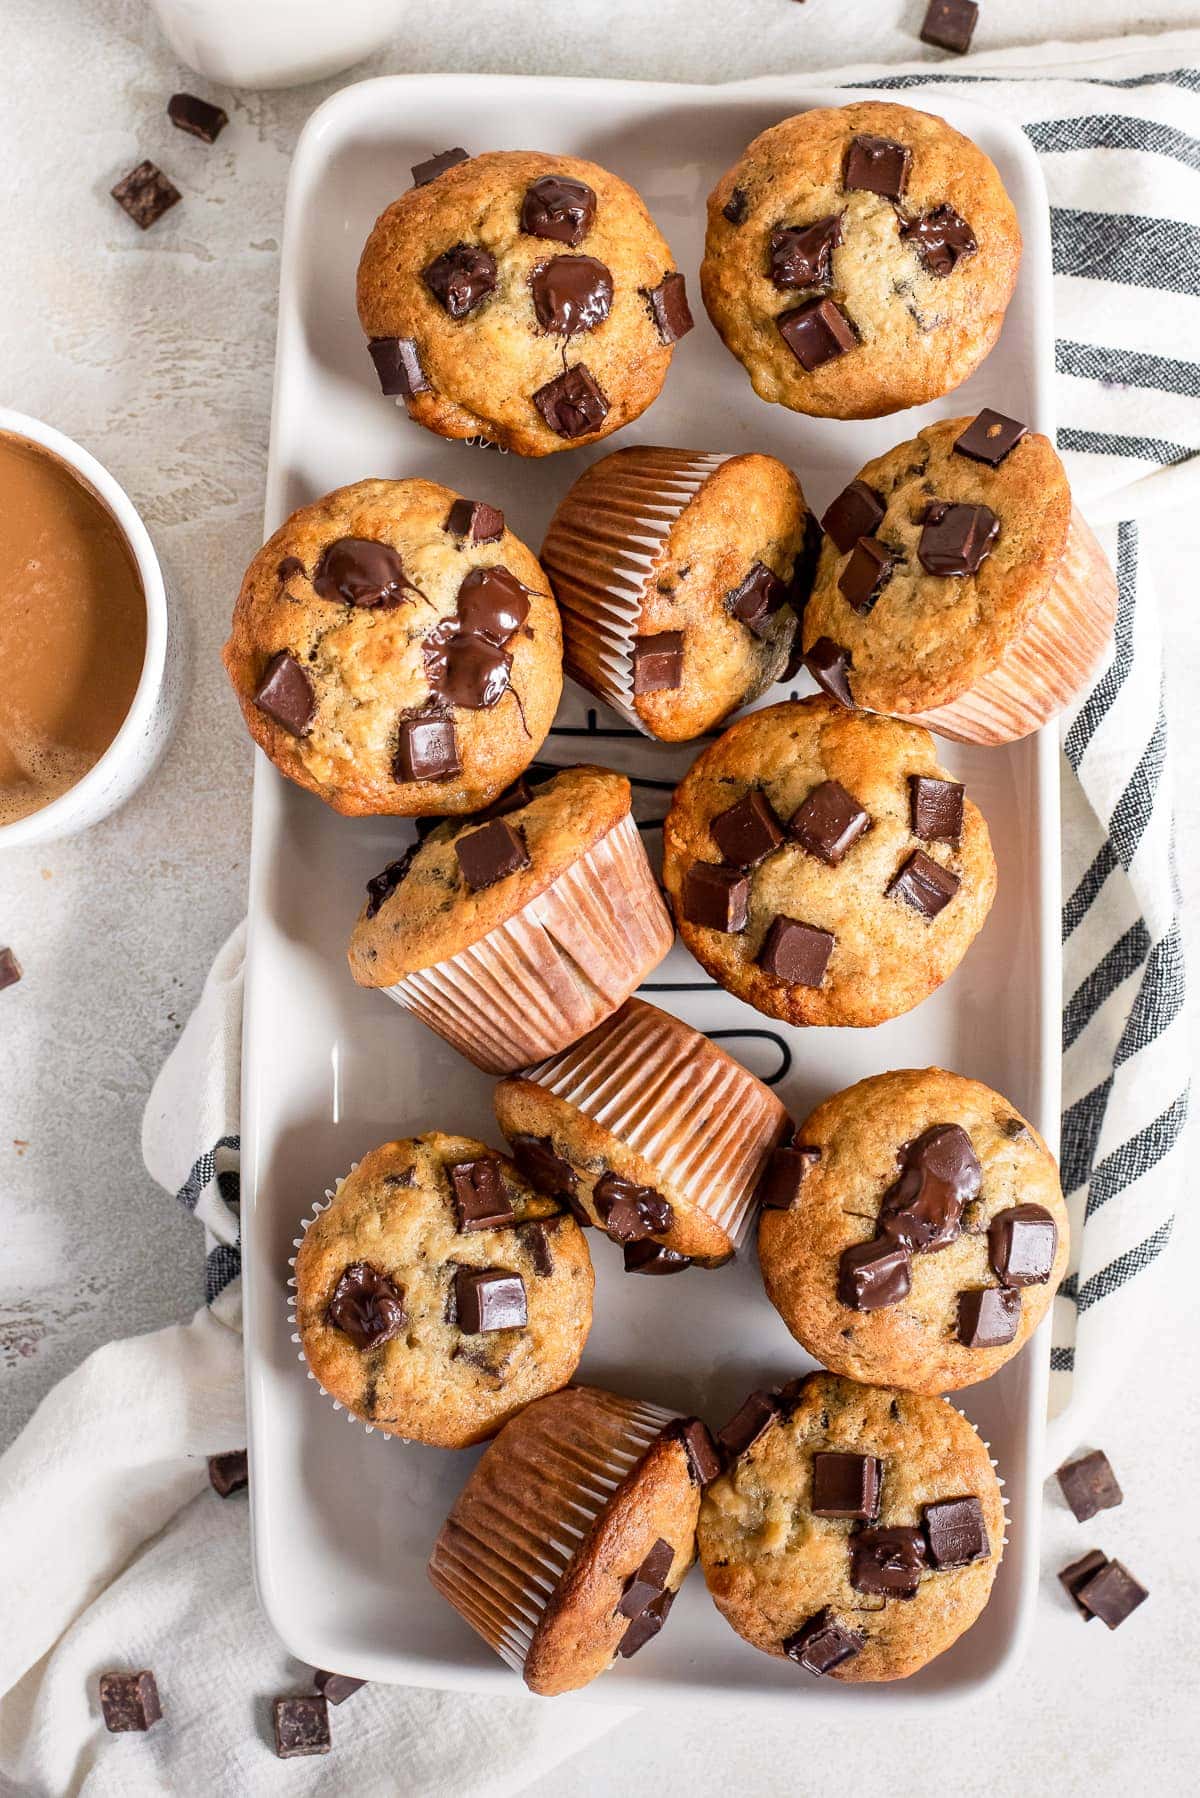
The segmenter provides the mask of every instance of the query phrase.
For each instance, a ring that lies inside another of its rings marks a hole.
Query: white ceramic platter
[[[1025,238],[1024,270],[997,349],[968,384],[933,407],[872,423],[813,422],[761,402],[702,314],[697,282],[708,190],[759,130],[792,112],[847,99],[782,78],[716,88],[478,76],[385,77],[340,91],[313,115],[297,148],[286,209],[266,527],[330,489],[363,476],[424,475],[502,506],[510,527],[536,550],[555,503],[589,458],[629,441],[775,454],[795,467],[818,514],[865,461],[934,419],[994,406],[1052,434],[1050,255],[1044,190],[1034,157],[1016,128],[983,108],[946,98],[945,113],[995,160],[1018,209]],[[516,1680],[428,1584],[424,1566],[439,1525],[474,1457],[399,1443],[346,1421],[304,1376],[285,1315],[288,1260],[300,1220],[324,1187],[379,1141],[436,1127],[500,1141],[490,1108],[491,1082],[382,995],[354,987],[344,953],[366,879],[397,854],[412,828],[401,820],[345,820],[285,782],[260,756],[255,781],[245,1033],[242,1185],[247,1367],[256,1574],[263,1607],[291,1652],[310,1663],[374,1680],[512,1692]],[[588,157],[626,177],[642,193],[687,277],[698,326],[678,347],[662,397],[636,425],[601,447],[529,462],[435,439],[380,394],[355,316],[354,275],[360,248],[377,213],[409,184],[412,163],[457,142],[473,150],[532,147]],[[874,1030],[788,1030],[716,990],[679,945],[642,990],[712,1033],[778,1089],[797,1119],[826,1094],[880,1069],[937,1063],[989,1082],[1056,1142],[1059,1101],[1058,755],[1053,731],[1006,750],[945,752],[990,823],[1001,879],[994,914],[950,983],[913,1013]],[[1014,1658],[1034,1597],[1048,1337],[1045,1328],[1013,1365],[963,1399],[1007,1479],[1010,1543],[986,1614],[951,1651],[902,1687],[864,1688],[817,1681],[744,1645],[713,1608],[698,1570],[688,1580],[662,1638],[588,1688],[587,1698],[628,1703],[677,1696],[747,1700],[774,1695],[843,1711],[974,1693]],[[807,1362],[762,1294],[752,1244],[725,1270],[656,1281],[624,1275],[618,1250],[593,1233],[597,1306],[580,1378],[701,1414],[718,1427],[751,1387],[797,1373]],[[692,754],[637,739],[569,684],[547,760],[600,759],[636,775],[639,817],[657,819]]]

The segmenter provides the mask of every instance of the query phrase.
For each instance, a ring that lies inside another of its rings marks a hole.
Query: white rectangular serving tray
[[[970,382],[932,407],[870,423],[815,422],[760,401],[704,316],[697,283],[708,191],[756,133],[787,114],[856,97],[781,77],[719,88],[465,75],[389,77],[346,88],[317,109],[298,143],[286,206],[266,518],[269,532],[295,507],[357,477],[423,475],[502,506],[509,526],[536,551],[555,503],[589,459],[630,441],[774,454],[794,467],[817,514],[866,461],[934,419],[994,406],[1052,435],[1051,266],[1045,193],[1034,155],[1017,129],[985,108],[947,97],[942,111],[994,159],[1019,212],[1026,247],[1020,281],[998,346]],[[514,1693],[517,1680],[428,1584],[424,1565],[440,1524],[476,1457],[401,1443],[346,1421],[306,1378],[287,1324],[286,1276],[299,1224],[323,1189],[376,1143],[435,1127],[500,1141],[490,1106],[492,1082],[382,995],[353,986],[344,955],[365,882],[410,839],[411,825],[396,819],[345,820],[283,780],[260,755],[255,774],[244,1055],[242,1215],[254,1554],[261,1605],[290,1651],[306,1662],[371,1680]],[[411,163],[458,141],[470,149],[537,148],[588,157],[626,177],[643,195],[689,281],[697,327],[678,347],[663,393],[647,414],[610,444],[530,462],[436,439],[380,395],[354,311],[358,252],[378,212],[409,185]],[[825,1095],[877,1070],[937,1063],[991,1083],[1058,1142],[1060,1023],[1058,745],[1050,731],[1004,750],[944,750],[989,821],[999,867],[999,895],[990,920],[953,979],[913,1013],[872,1030],[790,1030],[715,989],[678,944],[642,991],[714,1035],[778,1089],[797,1121]],[[814,1681],[745,1645],[713,1608],[698,1569],[687,1581],[665,1633],[634,1662],[620,1664],[581,1695],[597,1701],[779,1697],[844,1713],[973,1693],[1013,1664],[1035,1600],[1048,1332],[1046,1327],[1000,1376],[962,1396],[1008,1483],[1009,1544],[988,1609],[953,1649],[901,1687],[859,1687]],[[763,1296],[751,1241],[725,1270],[659,1282],[624,1276],[618,1251],[594,1235],[595,1321],[578,1377],[699,1414],[718,1427],[752,1387],[796,1374],[810,1364]],[[545,760],[600,760],[637,776],[638,817],[662,819],[671,789],[697,751],[647,743],[569,684]]]

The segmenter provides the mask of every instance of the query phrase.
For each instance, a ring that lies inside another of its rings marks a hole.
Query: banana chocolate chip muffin
[[[409,816],[465,812],[490,803],[532,760],[549,730],[561,692],[561,638],[557,610],[540,565],[493,507],[423,479],[372,479],[341,488],[294,513],[255,556],[243,580],[223,658],[251,735],[284,775],[346,814],[387,813]]]
[[[640,446],[615,452],[589,467],[561,501],[543,544],[542,559],[563,614],[565,669],[646,735],[677,743],[700,735],[764,692],[788,667],[821,538],[795,475],[777,459],[762,454],[724,455]]]
[[[866,465],[823,515],[826,537],[804,623],[804,644],[813,678],[845,702],[918,720],[944,735],[981,743],[1011,741],[1041,727],[1083,687],[1110,642],[1116,611],[1116,580],[1099,544],[1074,506],[1063,465],[1049,439],[998,413],[987,409],[977,416],[940,421]]]
[[[935,1394],[987,1379],[1020,1350],[1046,1314],[1067,1266],[1069,1226],[1054,1159],[1033,1126],[1002,1097],[977,1081],[933,1068],[894,1071],[869,1078],[825,1101],[796,1131],[792,1146],[778,1152],[764,1177],[758,1235],[759,1258],[767,1294],[798,1341],[830,1370],[864,1381]]]
[[[585,1238],[570,1215],[530,1187],[511,1162],[474,1139],[432,1132],[421,1137],[384,1144],[364,1157],[308,1221],[294,1261],[294,1319],[304,1359],[322,1390],[364,1423],[390,1434],[442,1447],[461,1447],[484,1440],[528,1403],[566,1384],[579,1362],[591,1323],[593,1274]]]
[[[855,1683],[907,1678],[944,1651],[978,1618],[988,1599],[1004,1547],[1005,1517],[1000,1485],[987,1449],[971,1425],[948,1401],[864,1385],[820,1372],[771,1392],[754,1392],[718,1437],[728,1468],[705,1492],[699,1520],[699,1554],[710,1593],[728,1622],[752,1646],[816,1674]]]
[[[1020,265],[1021,239],[1016,214],[995,167],[980,149],[939,117],[889,102],[872,101],[799,114],[761,133],[711,194],[701,284],[705,307],[729,349],[744,365],[760,398],[820,417],[870,418],[925,403],[958,386],[988,354],[999,334]]]
[[[720,1461],[704,1423],[650,1404],[581,1385],[532,1404],[487,1448],[447,1518],[430,1558],[429,1575],[436,1588],[534,1693],[553,1695],[581,1688],[614,1664],[639,1652],[660,1632],[695,1553],[695,1530],[702,1486],[719,1472]]]
[[[583,159],[521,151],[491,152],[472,157],[459,150],[414,171],[415,186],[383,211],[367,240],[357,272],[358,311],[382,390],[404,402],[413,420],[447,438],[476,439],[529,456],[540,456],[599,440],[639,416],[659,395],[676,341],[692,328],[683,276],[638,194],[620,178]]]
[[[664,830],[664,881],[682,939],[702,966],[728,990],[767,1014],[794,1024],[874,1025],[915,1007],[954,971],[987,917],[995,892],[996,871],[986,822],[939,765],[928,733],[910,724],[847,710],[825,694],[764,709],[736,722],[699,758],[676,790]]]

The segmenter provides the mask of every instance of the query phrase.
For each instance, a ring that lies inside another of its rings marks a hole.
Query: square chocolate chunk
[[[674,1601],[675,1593],[667,1589],[658,1594],[629,1624],[618,1645],[617,1653],[626,1660],[634,1655],[661,1631]]]
[[[926,1565],[925,1540],[920,1530],[912,1525],[858,1529],[850,1538],[850,1584],[858,1591],[887,1598],[910,1599],[916,1595],[922,1571]]]
[[[758,954],[758,964],[765,972],[790,985],[818,989],[823,983],[826,969],[836,941],[832,933],[786,916],[775,915]]]
[[[455,839],[455,852],[466,885],[472,892],[488,888],[507,876],[530,867],[531,860],[522,836],[502,817]]]
[[[861,1651],[865,1640],[862,1634],[849,1628],[833,1617],[829,1610],[825,1609],[815,1615],[782,1643],[785,1656],[815,1675],[825,1675]]]
[[[990,553],[1000,530],[999,518],[985,505],[957,504],[936,500],[927,506],[918,545],[918,559],[926,572],[935,577],[956,578],[974,575]]]
[[[1050,1278],[1057,1247],[1057,1229],[1052,1215],[1040,1205],[1027,1203],[1001,1211],[993,1217],[988,1227],[989,1263],[1004,1286],[1021,1287],[1044,1283]]]
[[[229,122],[227,113],[220,107],[191,94],[177,93],[170,97],[167,108],[168,116],[173,125],[211,146]]]
[[[582,437],[600,428],[609,410],[609,402],[586,366],[581,363],[572,366],[532,394],[532,401],[550,430],[568,440]]]
[[[839,589],[853,610],[861,616],[869,616],[891,574],[897,559],[893,551],[879,539],[864,536],[857,540],[839,577]]]
[[[682,899],[683,917],[692,924],[728,933],[739,933],[746,928],[749,914],[750,878],[741,869],[696,861],[688,868],[684,880]]]
[[[455,1277],[456,1318],[459,1329],[468,1334],[479,1334],[514,1328],[524,1328],[528,1321],[524,1283],[520,1275],[507,1270],[459,1267]]]
[[[668,1541],[659,1537],[639,1565],[627,1578],[616,1608],[618,1613],[629,1619],[636,1617],[663,1591],[674,1560],[674,1549]]]
[[[215,1492],[223,1499],[248,1486],[248,1450],[240,1449],[208,1457],[207,1466],[210,1483]]]
[[[23,970],[13,950],[9,946],[0,947],[0,991],[16,984],[22,979]]]
[[[254,695],[254,704],[290,734],[299,738],[308,733],[316,708],[316,698],[306,671],[288,651],[279,651],[269,660]]]
[[[852,1310],[871,1311],[896,1304],[906,1297],[911,1287],[912,1264],[910,1251],[905,1245],[886,1236],[878,1236],[843,1250],[839,1263],[838,1301]]]
[[[1076,1608],[1086,1621],[1091,1621],[1094,1613],[1079,1601],[1079,1592],[1100,1570],[1108,1565],[1108,1557],[1100,1550],[1090,1550],[1078,1560],[1068,1565],[1059,1572],[1058,1577]]]
[[[703,1489],[719,1476],[721,1469],[721,1458],[711,1433],[700,1418],[693,1417],[678,1420],[668,1429],[682,1444],[687,1458],[689,1475],[693,1483]]]
[[[499,1162],[494,1156],[487,1156],[455,1165],[450,1169],[454,1209],[458,1232],[464,1233],[504,1226],[512,1223],[515,1215],[502,1181]]]
[[[755,1391],[750,1394],[736,1413],[717,1433],[716,1440],[728,1464],[739,1458],[752,1446],[775,1421],[778,1415],[778,1408],[772,1394],[765,1391]]]
[[[726,593],[724,603],[726,610],[760,638],[765,638],[771,619],[788,598],[788,585],[761,561],[756,561],[738,586]]]
[[[958,1294],[957,1333],[959,1342],[970,1348],[989,1348],[1006,1345],[1015,1338],[1021,1318],[1021,1296],[1019,1291],[1006,1288],[986,1288],[962,1291]]]
[[[880,495],[863,481],[856,479],[847,486],[830,505],[821,521],[822,530],[829,536],[840,553],[847,554],[861,537],[871,537],[886,515],[886,507]]]
[[[942,841],[956,846],[962,840],[964,786],[959,783],[923,776],[909,776],[912,831],[921,841]]]
[[[1134,1578],[1120,1562],[1114,1559],[1109,1561],[1088,1580],[1078,1586],[1074,1594],[1081,1607],[1091,1614],[1100,1618],[1110,1630],[1118,1628],[1149,1595],[1147,1590]]]
[[[826,1451],[816,1453],[813,1458],[811,1510],[816,1517],[845,1518],[869,1521],[878,1515],[883,1464],[878,1457],[850,1452]]]
[[[761,789],[753,788],[733,806],[715,816],[710,822],[709,830],[725,861],[737,867],[755,867],[783,841],[783,832],[770,805]]]
[[[436,154],[412,167],[411,172],[414,187],[419,187],[429,184],[450,168],[469,159],[468,151],[460,147],[455,147]]]
[[[154,1674],[147,1669],[136,1672],[111,1671],[101,1674],[99,1680],[99,1700],[106,1729],[113,1733],[146,1731],[161,1718],[162,1712]]]
[[[498,541],[503,537],[505,526],[503,512],[486,502],[458,498],[452,503],[444,528],[448,533],[475,544]]]
[[[958,438],[953,445],[954,452],[992,467],[998,467],[1026,433],[1026,425],[985,407]]]
[[[635,637],[632,661],[633,691],[635,695],[678,689],[682,686],[683,652],[683,632],[669,631],[651,635]]]
[[[1123,1494],[1112,1467],[1103,1451],[1096,1450],[1062,1466],[1057,1470],[1057,1477],[1064,1496],[1077,1521],[1087,1521],[1104,1509],[1118,1507],[1123,1501]]]
[[[835,301],[828,297],[819,297],[779,315],[776,322],[781,335],[788,347],[806,372],[811,372],[856,347],[860,339],[852,323]]]
[[[369,340],[368,347],[380,384],[381,391],[385,396],[409,398],[418,393],[430,390],[430,383],[424,373],[415,340],[409,338],[386,337]]]
[[[327,1698],[320,1694],[277,1697],[273,1702],[273,1714],[276,1755],[282,1759],[330,1753],[331,1743]]]
[[[694,321],[687,298],[685,276],[674,270],[666,275],[656,287],[642,290],[661,342],[666,345],[674,344],[694,328]]]
[[[920,31],[920,41],[963,55],[969,48],[978,17],[979,7],[975,0],[931,0]]]
[[[838,781],[826,780],[813,789],[789,821],[788,832],[807,852],[831,867],[839,866],[848,851],[869,827],[870,818],[854,797]]]
[[[899,199],[906,190],[912,153],[905,145],[870,134],[859,134],[852,139],[846,154],[843,173],[843,184],[847,189],[868,191],[890,199]]]
[[[111,189],[111,195],[140,229],[145,230],[152,226],[181,199],[180,193],[158,167],[147,159],[135,167]]]
[[[901,900],[928,920],[935,918],[955,896],[961,884],[959,877],[932,860],[921,851],[915,851],[903,864],[886,889],[887,896]]]
[[[792,1145],[777,1147],[772,1153],[759,1183],[756,1196],[761,1207],[767,1210],[792,1210],[799,1201],[804,1178],[820,1160],[820,1151],[817,1147]]]
[[[825,693],[847,709],[853,709],[854,702],[849,682],[849,672],[853,664],[850,652],[827,637],[821,637],[816,640],[805,654],[804,663],[815,682]]]
[[[449,778],[461,772],[453,722],[448,718],[429,716],[402,720],[399,727],[397,747],[393,762],[393,775],[398,781],[427,782]]]
[[[339,1705],[365,1685],[367,1681],[325,1670],[315,1670],[313,1683],[316,1691],[326,1699],[328,1703]]]
[[[967,1565],[987,1557],[990,1550],[982,1507],[976,1496],[965,1496],[935,1502],[924,1507],[923,1519],[930,1561],[937,1569]]]

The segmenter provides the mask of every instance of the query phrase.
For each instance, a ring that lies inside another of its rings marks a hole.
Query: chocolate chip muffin
[[[505,1074],[559,1051],[616,1010],[671,947],[674,932],[632,814],[630,781],[601,767],[581,766],[560,771],[534,787],[522,779],[483,814],[440,822],[372,880],[349,947],[350,972],[359,985],[384,989],[486,1071]]]
[[[579,1360],[591,1323],[593,1273],[585,1239],[571,1216],[530,1186],[511,1163],[474,1139],[431,1132],[419,1138],[390,1142],[366,1155],[307,1222],[294,1263],[294,1320],[304,1359],[323,1391],[363,1422],[388,1434],[451,1449],[484,1440],[531,1401],[567,1384]]]
[[[795,475],[774,457],[757,454],[732,456],[641,446],[614,452],[587,469],[561,501],[546,536],[541,555],[563,615],[565,667],[572,676],[645,734],[667,741],[685,741],[702,734],[763,693],[787,668],[814,569],[820,534]]]
[[[745,365],[758,396],[813,416],[874,418],[935,399],[961,383],[987,355],[998,336],[1020,267],[1021,239],[1016,214],[993,164],[974,144],[938,117],[890,102],[872,101],[799,114],[761,133],[710,195],[701,287],[706,309],[729,349]]]
[[[736,722],[699,758],[676,790],[664,830],[664,881],[682,939],[703,967],[728,990],[767,1014],[794,1024],[874,1025],[915,1007],[952,973],[982,926],[995,896],[996,873],[987,826],[977,809],[938,764],[929,734],[909,724],[846,710],[825,694],[764,709]]]
[[[621,179],[583,159],[520,151],[492,152],[470,157],[458,150],[413,173],[416,185],[383,212],[368,238],[358,269],[358,311],[382,391],[404,402],[413,420],[447,438],[476,439],[531,457],[598,441],[640,415],[659,395],[676,341],[693,327],[683,278],[640,197]]]
[[[781,1103],[765,1085],[710,1040],[679,1019],[635,998],[588,1036],[542,1064],[499,1082],[494,1100],[497,1119],[529,1183],[568,1204],[580,1223],[597,1225],[622,1247],[626,1272],[661,1274],[682,1271],[694,1262],[718,1266],[734,1252],[750,1214],[758,1179],[789,1121]]]
[[[388,813],[406,815],[461,813],[490,803],[532,760],[550,728],[561,691],[561,637],[557,611],[544,575],[532,553],[506,529],[499,510],[428,481],[375,479],[342,488],[295,512],[256,555],[243,580],[223,658],[251,735],[284,775],[345,814]]]
[[[830,1370],[859,1380],[936,1394],[989,1378],[1023,1347],[1048,1310],[1068,1263],[1069,1226],[1055,1162],[1036,1130],[1000,1094],[964,1076],[933,1069],[892,1071],[865,1080],[823,1102],[776,1155],[764,1177],[758,1235],[759,1257],[767,1294],[798,1341]]]
[[[699,1521],[699,1553],[710,1592],[725,1618],[751,1645],[807,1671],[852,1683],[907,1678],[944,1651],[977,1619],[988,1599],[1004,1546],[1005,1518],[1000,1486],[986,1446],[966,1419],[945,1400],[889,1391],[818,1372],[772,1393],[754,1393],[717,1438],[730,1464],[704,1494]]]
[[[657,1406],[581,1385],[533,1404],[509,1423],[479,1461],[438,1536],[429,1565],[431,1582],[534,1692],[549,1696],[583,1687],[613,1664],[638,1652],[660,1632],[695,1552],[695,1529],[702,1485],[720,1469],[706,1426]]]
[[[992,410],[940,422],[868,464],[830,506],[822,521],[826,536],[804,625],[804,643],[814,677],[837,697],[870,709],[912,717],[947,736],[985,744],[1013,740],[1041,727],[1083,687],[1110,641],[1116,610],[1116,579],[1094,536],[1073,505],[1065,471],[1049,439]]]

